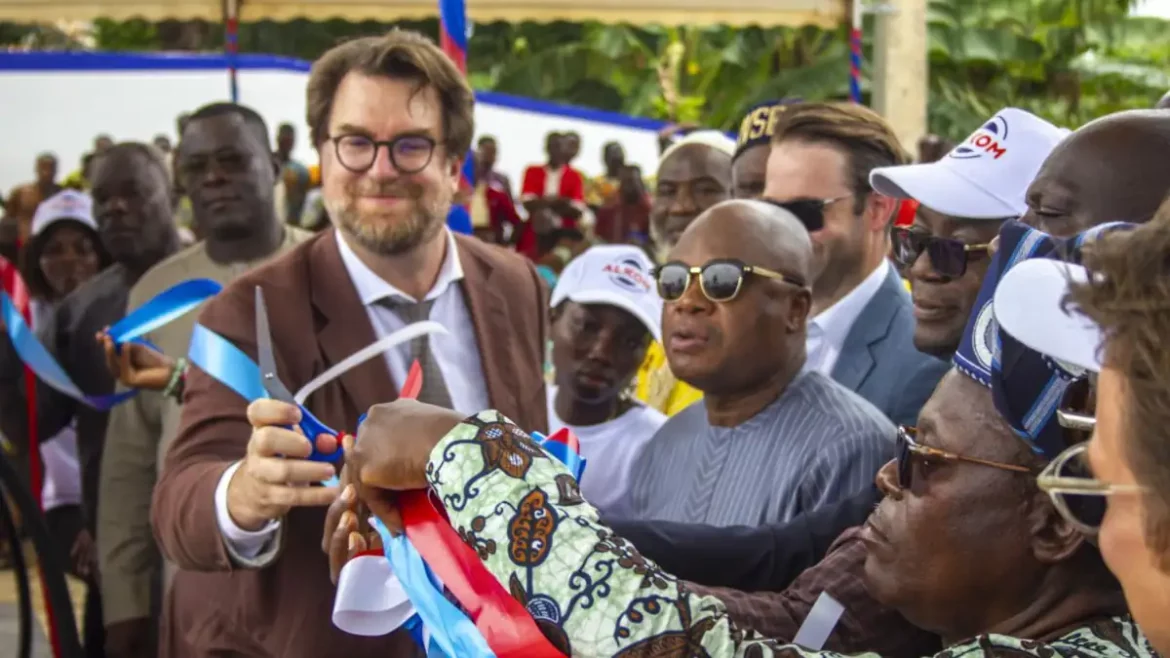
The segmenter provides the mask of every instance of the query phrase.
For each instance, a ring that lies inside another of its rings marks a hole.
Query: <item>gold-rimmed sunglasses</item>
[[[728,302],[733,300],[742,289],[745,277],[750,274],[779,281],[805,289],[806,284],[799,279],[763,267],[750,265],[736,259],[714,259],[700,266],[691,266],[679,261],[672,261],[656,268],[654,272],[659,294],[665,302],[673,302],[681,299],[691,284],[693,276],[698,276],[700,287],[705,297],[712,302]]]
[[[916,440],[917,428],[905,426],[898,429],[895,455],[899,488],[909,489],[913,482],[913,459],[949,461],[977,465],[1026,474],[1035,474],[1038,470],[1022,465],[1004,463],[961,455],[953,452],[920,444]]]

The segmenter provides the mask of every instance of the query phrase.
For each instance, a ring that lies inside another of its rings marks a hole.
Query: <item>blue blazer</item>
[[[895,269],[891,267],[886,279],[852,326],[832,372],[832,378],[872,403],[896,424],[913,426],[917,424],[918,413],[937,385],[942,376],[949,370],[950,364],[916,350],[913,341],[915,325],[911,299]]]

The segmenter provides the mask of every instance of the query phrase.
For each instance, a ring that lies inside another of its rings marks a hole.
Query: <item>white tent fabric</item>
[[[593,20],[607,23],[714,24],[775,26],[780,25],[838,25],[844,20],[847,0],[593,0],[586,2],[567,0],[474,0],[468,3],[469,20],[481,22],[506,21],[512,22],[529,21],[547,22],[558,20],[584,21]],[[45,21],[142,18],[155,21],[168,19],[222,21],[225,4],[223,0],[0,0],[0,21],[29,22]],[[416,19],[437,15],[437,0],[239,0],[241,21],[309,19],[385,20]]]

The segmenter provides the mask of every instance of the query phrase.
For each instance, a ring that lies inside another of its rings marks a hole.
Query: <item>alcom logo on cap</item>
[[[642,294],[649,293],[652,288],[650,277],[637,260],[632,258],[623,258],[603,266],[603,272],[607,273],[612,281],[619,286],[628,291]]]
[[[956,159],[974,159],[988,157],[998,159],[1007,153],[1006,143],[1009,132],[1009,123],[1002,114],[995,116],[960,145],[953,149],[949,156]]]

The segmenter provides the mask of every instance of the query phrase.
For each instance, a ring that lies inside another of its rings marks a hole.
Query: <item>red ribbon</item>
[[[28,455],[31,493],[39,509],[43,512],[42,495],[43,472],[38,438],[36,393],[37,377],[26,365],[24,369],[25,379],[29,454]],[[27,288],[15,265],[0,256],[0,284],[31,328],[32,322],[30,299]],[[49,630],[50,645],[54,656],[60,658],[62,649],[59,645],[57,632],[58,622],[50,601],[44,575],[43,568],[39,569]],[[22,550],[16,538],[12,538],[14,550]],[[18,249],[24,246],[18,244]]]
[[[397,499],[406,535],[427,564],[466,611],[498,658],[566,658],[545,637],[523,605],[515,599],[484,566],[475,551],[471,549],[451,526],[443,512],[433,504],[428,490],[414,490],[400,493]],[[417,360],[412,366],[400,393],[401,398],[416,399],[422,384],[421,369]],[[577,439],[572,433],[562,431],[553,436],[577,451]]]
[[[913,199],[903,199],[899,204],[894,225],[900,227],[908,226],[912,225],[920,205],[919,202]]]

